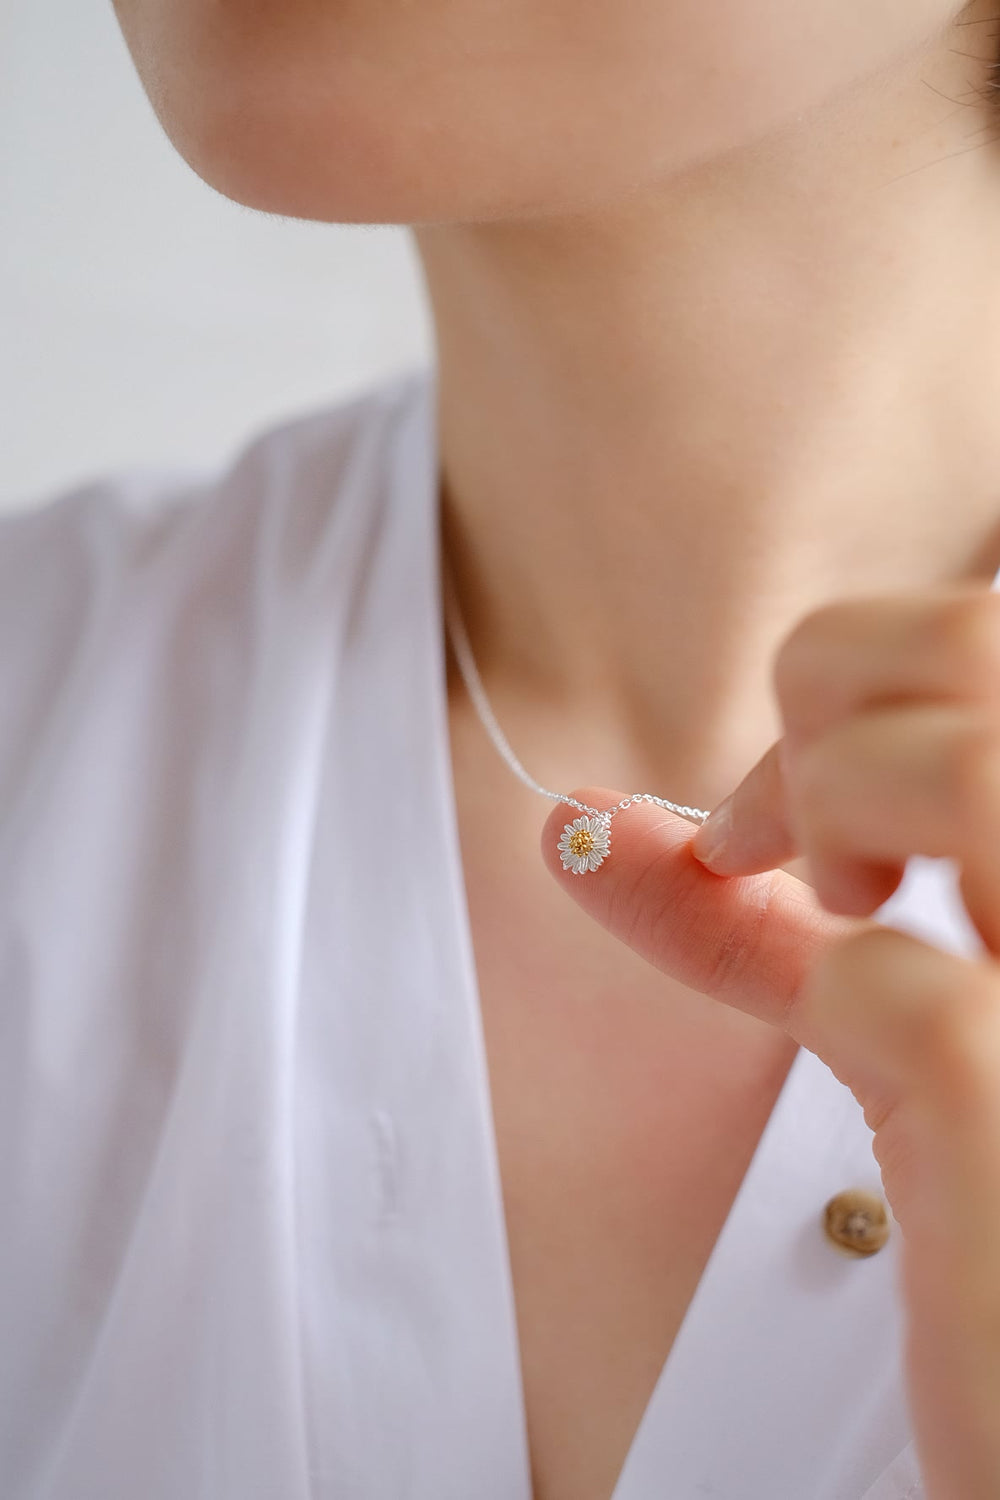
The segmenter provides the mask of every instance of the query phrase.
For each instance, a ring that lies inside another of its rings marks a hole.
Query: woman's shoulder
[[[0,687],[8,687],[12,673],[47,678],[57,662],[78,655],[83,643],[106,650],[153,617],[186,615],[201,601],[213,618],[235,620],[264,587],[291,601],[323,562],[329,573],[345,573],[363,550],[357,539],[379,522],[380,511],[398,487],[392,476],[405,419],[427,390],[427,371],[412,369],[338,402],[298,414],[250,434],[226,460],[211,468],[177,465],[145,466],[88,478],[0,517]]]
[[[409,371],[343,401],[297,415],[250,435],[230,459],[213,469],[172,466],[136,468],[83,481],[0,518],[0,830],[44,751],[53,764],[73,757],[75,744],[108,723],[142,724],[153,712],[151,701],[205,682],[199,713],[212,714],[213,694],[233,692],[263,672],[300,672],[311,640],[321,641],[331,661],[352,645],[350,606],[383,562],[391,572],[405,566],[408,519],[405,490],[411,483],[409,435],[424,428],[426,371]]]
[[[310,409],[250,432],[223,462],[210,466],[180,463],[137,466],[85,477],[43,496],[30,496],[0,517],[0,629],[5,611],[44,606],[47,588],[57,580],[68,589],[88,573],[106,578],[109,572],[143,570],[189,540],[194,557],[207,539],[229,530],[247,539],[263,524],[302,524],[310,508],[329,523],[353,496],[376,484],[380,468],[390,459],[397,420],[427,388],[428,370],[406,370],[338,401]]]

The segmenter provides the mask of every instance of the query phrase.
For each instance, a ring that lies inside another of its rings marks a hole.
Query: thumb
[[[693,853],[718,875],[749,874],[777,868],[791,859],[797,851],[788,820],[783,756],[785,741],[781,740],[774,743],[746,775],[735,790],[716,807],[709,818],[698,830],[693,845]]]
[[[725,879],[709,871],[691,852],[694,824],[654,804],[634,803],[611,820],[611,852],[599,867],[579,876],[563,868],[558,846],[563,829],[574,812],[567,804],[557,805],[542,827],[542,858],[553,876],[594,919],[657,968],[691,988],[786,1029],[799,1042],[808,1045],[795,1031],[794,1010],[808,975],[824,951],[836,941],[858,930],[859,920],[834,915],[821,907],[811,888],[782,870]],[[623,794],[605,788],[589,787],[572,791],[574,798],[595,807],[612,806]]]

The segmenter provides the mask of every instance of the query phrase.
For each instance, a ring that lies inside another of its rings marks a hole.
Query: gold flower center
[[[569,846],[574,855],[579,856],[587,855],[594,850],[594,841],[590,832],[584,829],[574,830],[570,837]]]

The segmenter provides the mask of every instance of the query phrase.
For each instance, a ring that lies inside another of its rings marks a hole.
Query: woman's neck
[[[954,104],[970,81],[946,48],[902,77],[879,77],[792,128],[619,204],[568,220],[421,226],[415,232],[436,320],[445,534],[473,647],[498,714],[526,714],[522,759],[543,742],[578,783],[589,772],[574,749],[595,728],[594,751],[684,779],[683,798],[710,805],[768,744],[775,731],[770,666],[777,643],[805,611],[836,597],[994,574],[1000,557],[1000,153],[987,136],[987,111]]]

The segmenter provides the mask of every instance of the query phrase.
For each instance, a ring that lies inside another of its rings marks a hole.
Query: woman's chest
[[[535,1500],[609,1500],[632,1439],[791,1064],[795,1047],[775,1031],[669,982],[571,906],[544,871],[502,886],[473,860],[466,876],[514,1293]]]

